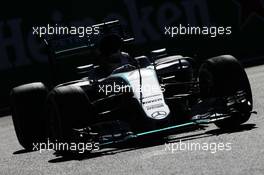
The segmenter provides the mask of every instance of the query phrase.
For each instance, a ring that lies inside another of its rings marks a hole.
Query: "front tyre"
[[[34,143],[42,142],[47,136],[47,132],[45,112],[45,104],[48,91],[44,84],[39,82],[37,83],[33,83],[20,86],[12,89],[10,96],[11,104],[11,112],[14,126],[17,137],[20,144],[27,150],[32,150]]]
[[[234,128],[249,120],[251,114],[250,111],[252,110],[253,104],[252,94],[250,84],[246,73],[244,69],[237,59],[232,56],[228,55],[224,55],[209,59],[203,64],[201,65],[199,73],[199,77],[201,96],[202,99],[210,98],[215,97],[222,97],[231,96],[235,95],[239,90],[245,92],[246,103],[240,104],[240,106],[237,106],[237,110],[239,110],[239,113],[236,113],[232,116],[223,120],[218,121],[214,124],[220,128],[230,129]]]
[[[87,95],[81,87],[73,85],[69,85],[67,86],[63,86],[54,88],[51,92],[48,97],[48,109],[50,117],[49,124],[50,128],[50,132],[51,138],[57,140],[61,142],[70,142],[75,141],[73,130],[88,127],[91,122],[94,116],[93,107]]]

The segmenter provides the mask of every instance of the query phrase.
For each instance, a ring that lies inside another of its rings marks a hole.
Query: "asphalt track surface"
[[[259,114],[253,115],[248,122],[235,131],[222,131],[218,129],[212,124],[202,130],[198,130],[193,132],[181,133],[173,136],[168,142],[174,143],[174,152],[166,147],[163,142],[149,140],[143,144],[139,143],[139,148],[132,148],[112,150],[102,154],[96,154],[92,156],[84,155],[81,157],[68,156],[70,157],[62,157],[54,155],[54,151],[36,152],[25,152],[19,144],[16,138],[11,117],[7,116],[0,119],[0,174],[82,174],[162,174],[214,174],[218,175],[223,174],[254,174],[264,175],[264,122],[263,118],[264,114],[264,66],[259,66],[246,69],[250,80],[254,97],[254,108]],[[214,153],[213,149],[195,151],[193,150],[181,150],[175,146],[181,143],[189,144],[194,143],[211,145],[215,143],[220,144],[231,144],[231,150],[218,150]]]

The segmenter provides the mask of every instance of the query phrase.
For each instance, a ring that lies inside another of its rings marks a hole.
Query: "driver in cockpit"
[[[125,65],[134,65],[135,67],[136,63],[135,60],[127,53],[121,51],[122,41],[121,37],[115,34],[110,34],[105,36],[100,40],[99,47],[100,55],[99,60],[99,64],[105,75],[106,76],[110,75],[114,70]]]

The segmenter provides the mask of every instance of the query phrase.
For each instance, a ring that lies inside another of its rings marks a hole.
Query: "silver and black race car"
[[[31,150],[35,142],[42,142],[47,139],[68,143],[73,142],[98,142],[100,149],[110,145],[150,135],[171,133],[180,128],[212,123],[221,128],[233,129],[248,121],[251,115],[253,106],[252,94],[249,81],[246,73],[239,61],[232,56],[228,55],[217,56],[200,62],[193,58],[177,55],[168,55],[165,49],[159,49],[138,57],[132,58],[133,62],[117,67],[108,75],[104,77],[99,76],[98,65],[85,65],[77,68],[85,76],[77,80],[57,85],[49,90],[44,84],[39,82],[24,85],[14,88],[11,93],[12,115],[16,133],[20,144],[27,150]],[[72,48],[63,51],[72,53]]]

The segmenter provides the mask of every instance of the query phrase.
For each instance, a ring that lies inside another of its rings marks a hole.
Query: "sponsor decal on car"
[[[160,108],[164,107],[165,106],[161,103],[159,104],[152,105],[150,106],[146,106],[146,109],[149,110]]]

